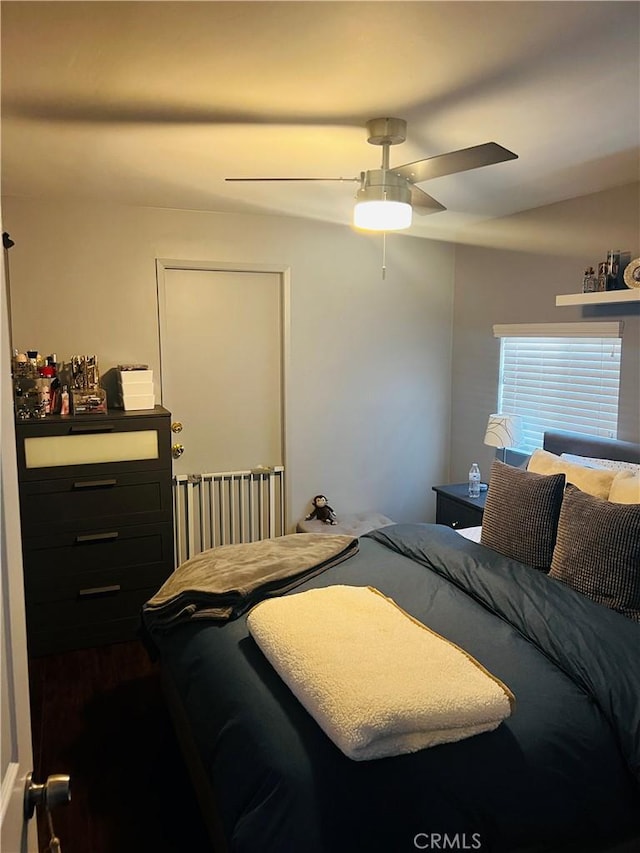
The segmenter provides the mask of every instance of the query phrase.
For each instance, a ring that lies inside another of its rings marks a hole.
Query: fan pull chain
[[[386,280],[386,232],[383,232],[383,241],[382,264],[382,280]]]

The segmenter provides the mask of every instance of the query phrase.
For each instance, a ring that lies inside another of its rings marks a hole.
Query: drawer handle
[[[111,486],[117,486],[118,482],[115,477],[111,480],[82,480],[73,484],[73,489],[105,489]]]
[[[85,434],[104,433],[113,432],[114,426],[110,424],[84,424],[80,425],[76,425],[70,426],[69,431],[72,434]]]
[[[80,535],[76,536],[75,541],[76,544],[82,544],[98,542],[111,541],[117,539],[119,535],[117,531],[109,532],[92,534]]]
[[[80,598],[86,598],[95,597],[118,593],[121,588],[121,584],[117,584],[108,586],[91,588],[79,590],[78,594]]]

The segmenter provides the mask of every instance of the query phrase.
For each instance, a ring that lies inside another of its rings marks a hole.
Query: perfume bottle
[[[585,270],[583,281],[583,292],[593,292],[597,290],[598,282],[597,277],[592,266]]]

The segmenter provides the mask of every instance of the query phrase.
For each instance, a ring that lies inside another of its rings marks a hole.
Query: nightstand
[[[478,498],[470,498],[468,494],[468,483],[435,486],[431,488],[437,493],[436,516],[436,523],[447,525],[453,528],[464,528],[481,526],[487,492],[483,490]]]

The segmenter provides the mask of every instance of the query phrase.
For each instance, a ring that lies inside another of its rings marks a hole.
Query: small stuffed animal
[[[338,522],[335,514],[333,510],[328,504],[326,496],[322,495],[317,495],[312,499],[313,508],[312,512],[306,516],[306,520],[316,519],[330,525],[336,525]]]

